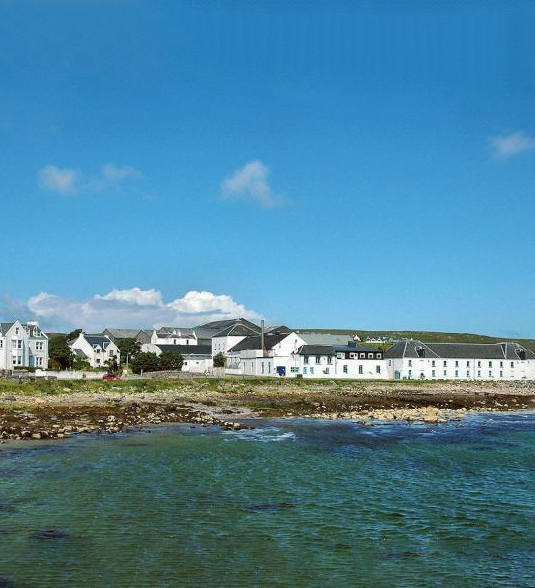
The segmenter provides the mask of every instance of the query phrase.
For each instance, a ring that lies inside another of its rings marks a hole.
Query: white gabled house
[[[248,321],[246,321],[241,319],[228,326],[221,331],[215,334],[212,338],[212,355],[214,356],[220,353],[226,354],[227,351],[236,345],[247,337],[255,336],[259,336],[261,329]]]
[[[385,352],[389,379],[482,380],[506,381],[510,380],[535,380],[535,353],[519,344],[512,342],[486,344],[462,343],[426,343],[416,340],[406,340],[395,344]]]
[[[190,328],[176,327],[162,327],[158,329],[154,329],[151,338],[150,343],[154,345],[197,345],[198,341],[194,330]]]
[[[77,338],[68,343],[74,355],[86,361],[94,368],[102,368],[107,367],[109,361],[114,359],[120,364],[120,352],[118,347],[108,336],[99,334],[88,334],[81,332]]]
[[[17,367],[26,367],[44,369],[48,369],[48,337],[40,328],[38,322],[34,321],[29,321],[24,324],[17,320],[16,321],[7,323],[0,323],[0,369],[5,370],[12,370]]]
[[[141,345],[141,352],[147,352],[154,353],[159,356],[163,353],[179,353],[183,359],[182,372],[193,372],[201,374],[212,371],[213,363],[210,345],[158,345],[150,343]]]

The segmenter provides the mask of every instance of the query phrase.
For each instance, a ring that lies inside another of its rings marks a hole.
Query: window
[[[23,341],[19,339],[17,342],[17,347],[18,349],[22,349],[22,347]]]
[[[297,373],[299,372],[299,368],[297,367],[291,367],[290,370],[292,373]]]
[[[3,348],[3,341],[4,340],[0,339],[0,349]]]
[[[343,359],[343,354],[341,353],[337,353],[337,359]],[[352,357],[355,354],[351,354]]]
[[[309,356],[305,355],[304,358],[304,364],[308,364],[309,362]]]
[[[459,362],[457,359],[455,362],[455,367],[459,367]]]
[[[264,362],[261,362],[261,373],[264,374]]]
[[[36,360],[36,365],[38,366],[42,366],[43,364],[43,358],[41,357],[37,357]]]
[[[514,361],[511,361],[510,366],[512,368],[514,368]]]
[[[481,366],[481,361],[478,361],[477,363],[477,367],[480,368]]]
[[[447,361],[444,361],[443,363],[443,367],[447,367]]]
[[[321,360],[320,356],[316,356],[315,361],[316,364],[320,364],[320,358]]]
[[[324,369],[324,374],[329,374],[329,369],[328,367]]]
[[[380,365],[376,365],[376,373],[379,374],[381,373],[381,367]]]
[[[446,377],[447,375],[447,370],[443,370],[443,376]]]
[[[18,326],[15,330],[15,334],[18,335],[19,335],[20,328],[19,330]]]
[[[478,370],[477,373],[477,377],[481,377],[481,371]]]
[[[346,374],[348,373],[348,367],[346,363],[344,366],[343,364],[343,373]]]
[[[408,366],[412,366],[412,361],[410,358],[408,361]]]
[[[436,365],[436,364],[435,360],[432,360],[432,367],[435,367]]]
[[[308,370],[307,366],[306,368],[305,366],[303,369],[303,374],[307,374]]]
[[[471,371],[467,370],[466,375],[467,378],[471,377],[470,376],[470,372]]]
[[[365,353],[360,353],[360,358],[363,359],[367,356],[366,355]]]
[[[408,378],[411,379],[412,375],[412,370],[409,369],[408,372]]]
[[[327,358],[327,362],[330,366],[332,363],[332,356],[328,356]]]
[[[492,367],[492,361],[489,361],[489,367]]]
[[[432,377],[434,378],[436,375],[436,370],[433,369],[432,372]]]
[[[459,371],[457,370],[455,370],[455,377],[458,378],[459,376]]]
[[[388,365],[391,366],[392,364],[392,360],[388,360]]]
[[[373,359],[373,353],[368,353],[368,359]]]
[[[500,371],[499,376],[501,378],[503,378],[503,371]]]
[[[312,374],[313,376],[314,372],[314,368],[312,367],[310,367],[310,374]]]
[[[500,366],[498,367],[503,368],[503,361],[500,361]]]
[[[466,363],[466,367],[470,367],[470,363],[468,360]]]
[[[361,363],[358,368],[358,372],[361,376],[363,373],[363,366]]]
[[[488,374],[489,378],[493,377],[492,376],[492,371],[489,371]]]
[[[377,353],[377,359],[382,359],[382,353]]]

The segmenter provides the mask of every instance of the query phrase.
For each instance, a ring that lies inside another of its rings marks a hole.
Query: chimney
[[[261,320],[261,343],[262,357],[264,357],[264,351],[265,353],[264,346],[264,320]]]

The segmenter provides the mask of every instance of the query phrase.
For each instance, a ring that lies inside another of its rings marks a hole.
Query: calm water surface
[[[535,586],[535,415],[531,413],[471,416],[463,422],[434,426],[396,424],[367,427],[345,422],[263,421],[255,431],[233,432],[177,426],[108,437],[77,437],[61,443],[0,447],[0,587],[125,586]]]

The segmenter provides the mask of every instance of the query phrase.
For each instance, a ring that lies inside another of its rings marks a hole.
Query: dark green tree
[[[66,339],[67,341],[71,341],[77,338],[78,336],[82,331],[82,329],[75,329],[66,335]]]
[[[72,366],[74,358],[73,354],[67,343],[67,336],[63,335],[58,335],[50,337],[48,347],[49,351],[50,367],[58,369],[66,369]]]
[[[225,355],[221,352],[217,354],[216,354],[213,359],[213,366],[219,368],[225,367],[226,359]]]
[[[117,345],[120,351],[120,358],[121,364],[125,364],[128,356],[129,364],[134,359],[137,354],[141,352],[141,346],[139,342],[132,338],[126,338],[124,339],[118,339]]]
[[[155,353],[147,352],[139,352],[135,357],[130,364],[133,372],[139,375],[143,370],[143,372],[154,371],[160,371],[160,362],[158,357]]]
[[[159,358],[160,366],[160,370],[168,370],[181,371],[183,363],[183,358],[180,353],[170,352],[163,352]]]

